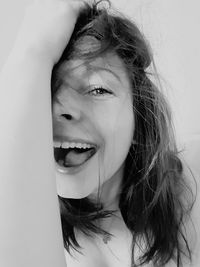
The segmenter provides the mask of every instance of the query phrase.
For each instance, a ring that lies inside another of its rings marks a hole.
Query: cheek
[[[102,157],[102,165],[104,176],[104,180],[107,180],[113,176],[115,172],[119,169],[124,162],[127,156],[133,138],[134,130],[134,117],[132,105],[131,101],[127,101],[119,106],[114,108],[108,112],[99,120],[101,129],[100,128],[105,144],[105,148],[101,151]]]
[[[132,142],[134,131],[134,116],[132,108],[132,105],[129,109],[126,105],[124,108],[122,108],[120,113],[118,117],[117,118],[115,125],[113,125],[113,133],[111,137],[110,135],[110,143],[109,147],[110,149],[110,153],[112,153],[112,161],[117,165],[122,165],[126,158]],[[113,149],[113,154],[112,152]]]

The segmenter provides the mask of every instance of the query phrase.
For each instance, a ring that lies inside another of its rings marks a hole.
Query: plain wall
[[[200,42],[199,30],[200,22],[199,10],[200,5],[198,0],[112,0],[114,6],[134,20],[150,42],[152,48],[154,53],[154,57],[159,74],[164,83],[167,93],[166,93],[171,103],[174,116],[174,120],[178,138],[189,138],[200,135],[200,125],[199,121],[200,111],[200,88],[199,84]],[[9,53],[17,33],[18,28],[22,19],[24,8],[31,0],[0,0],[0,31],[1,35],[0,52],[0,68],[2,67]]]

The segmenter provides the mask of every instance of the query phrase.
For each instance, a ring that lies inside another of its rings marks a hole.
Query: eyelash
[[[92,94],[95,96],[102,96],[106,94],[108,94],[112,95],[113,93],[110,91],[100,86],[96,87],[95,87],[87,93]],[[98,91],[102,93],[96,94],[93,93]]]

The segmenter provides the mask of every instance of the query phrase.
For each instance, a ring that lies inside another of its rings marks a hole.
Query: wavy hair
[[[183,173],[183,167],[179,158],[172,127],[170,110],[163,95],[150,79],[151,73],[147,71],[148,67],[154,63],[150,47],[142,34],[134,23],[122,15],[110,13],[110,9],[98,5],[108,1],[99,1],[85,7],[79,16],[70,40],[59,61],[54,67],[52,74],[52,96],[56,91],[60,84],[57,74],[60,65],[65,61],[75,57],[89,61],[108,52],[116,53],[123,61],[132,85],[133,103],[133,110],[135,118],[135,130],[132,144],[125,162],[125,168],[120,195],[119,207],[125,223],[132,234],[132,266],[140,266],[146,263],[153,262],[154,266],[163,266],[171,259],[175,261],[177,266],[181,266],[181,254],[186,255],[191,261],[191,253],[183,226],[185,216],[189,214],[192,204],[186,201],[185,194],[186,185]],[[97,226],[96,220],[112,215],[112,211],[106,211],[100,203],[93,203],[89,198],[79,199],[66,199],[59,196],[64,245],[69,253],[72,248],[80,251],[80,247],[75,235],[74,229],[77,228],[87,235],[97,234],[106,234],[104,230]],[[85,42],[87,37],[94,37],[98,44],[89,50],[80,45]],[[142,254],[139,259],[135,259],[134,252],[136,244],[142,247]]]

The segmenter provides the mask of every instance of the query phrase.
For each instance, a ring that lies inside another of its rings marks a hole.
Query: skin
[[[59,173],[56,169],[56,181],[58,194],[63,197],[70,198],[81,198],[89,196],[95,198],[100,187],[101,200],[108,207],[118,202],[118,194],[123,173],[124,162],[128,153],[132,141],[134,130],[134,116],[132,106],[132,102],[131,89],[128,77],[122,61],[116,54],[108,54],[103,57],[93,60],[89,65],[78,59],[74,59],[63,64],[60,68],[60,75],[63,81],[62,85],[54,96],[52,112],[54,136],[61,135],[67,137],[71,137],[90,141],[98,145],[98,151],[90,160],[79,169],[69,170],[66,174]],[[70,121],[61,115],[64,114],[69,114],[73,117]]]

